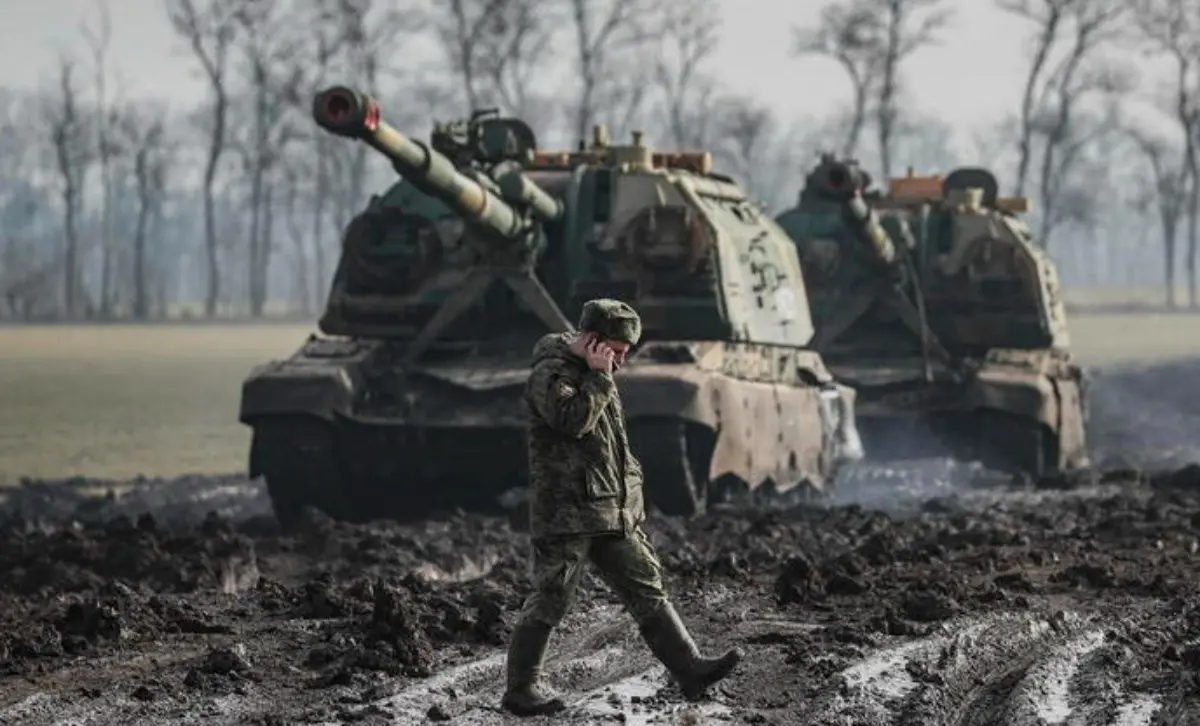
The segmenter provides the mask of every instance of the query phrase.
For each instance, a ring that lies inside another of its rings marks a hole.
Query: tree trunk
[[[256,269],[256,293],[255,308],[253,312],[255,317],[262,317],[265,312],[265,306],[269,296],[269,274],[270,262],[273,240],[273,223],[274,219],[273,210],[273,187],[268,185],[264,190],[263,195],[260,221],[261,229],[257,248],[258,258]]]
[[[1032,140],[1034,133],[1033,121],[1036,87],[1048,58],[1050,50],[1057,36],[1060,19],[1059,12],[1056,8],[1050,6],[1048,18],[1043,26],[1025,84],[1022,97],[1020,123],[1020,136],[1018,144],[1019,154],[1015,188],[1015,196],[1024,196],[1028,175],[1029,164],[1032,156]]]
[[[250,207],[250,229],[248,237],[248,248],[246,272],[247,278],[247,303],[251,317],[258,317],[261,312],[257,303],[259,298],[258,289],[258,266],[260,257],[258,248],[261,242],[263,195],[263,174],[261,161],[256,159],[254,169],[252,173]]]
[[[313,261],[314,265],[312,291],[314,295],[312,302],[318,308],[323,304],[322,293],[328,284],[326,277],[325,246],[325,220],[326,200],[329,190],[328,152],[324,137],[319,137],[317,148],[317,172],[315,184],[315,197],[313,201],[313,216],[312,237]]]
[[[1175,263],[1176,241],[1176,230],[1164,227],[1163,234],[1164,256],[1164,270],[1165,304],[1168,309],[1176,309],[1175,286]]]
[[[132,312],[135,319],[144,320],[148,318],[149,308],[146,262],[146,245],[147,227],[150,209],[150,192],[147,176],[147,168],[146,151],[142,150],[138,155],[135,164],[139,203],[134,237],[133,258],[133,280],[134,294]]]
[[[1186,273],[1187,277],[1189,308],[1197,308],[1196,269],[1197,243],[1200,230],[1200,172],[1194,164],[1191,170],[1191,187],[1189,197],[1187,215],[1187,224]],[[1196,155],[1194,147],[1189,151],[1195,161],[1200,161],[1195,159]],[[1174,289],[1172,280],[1171,297],[1174,301]],[[1173,240],[1172,251],[1176,247]]]
[[[64,300],[67,318],[75,318],[78,313],[80,285],[78,251],[77,210],[77,192],[73,178],[68,176],[63,195],[65,210],[65,233],[64,278]]]
[[[205,246],[208,270],[205,314],[208,319],[216,318],[221,294],[221,272],[219,262],[215,207],[215,180],[224,148],[227,102],[224,92],[217,87],[213,118],[214,124],[205,171],[203,192],[204,200]]]

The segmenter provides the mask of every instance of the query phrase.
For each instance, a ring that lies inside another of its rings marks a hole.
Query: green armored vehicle
[[[648,500],[663,513],[685,515],[699,512],[711,497],[825,488],[841,463],[860,457],[852,390],[836,384],[818,354],[806,348],[813,333],[804,281],[793,242],[733,181],[712,171],[709,153],[655,154],[636,135],[631,146],[611,145],[600,126],[590,146],[566,153],[537,152],[533,131],[520,120],[488,114],[436,127],[428,145],[405,137],[382,120],[376,101],[356,91],[338,86],[316,95],[313,112],[318,125],[331,133],[363,141],[389,160],[403,180],[373,200],[348,226],[320,328],[292,357],[258,366],[244,383],[239,420],[253,428],[250,474],[264,477],[277,515],[286,524],[308,505],[339,519],[413,518],[446,508],[487,511],[524,485],[527,470],[523,393],[534,344],[543,334],[570,330],[586,300],[603,296],[631,302],[643,316],[644,340],[616,376],[625,405],[632,447],[644,466]]]
[[[798,245],[816,328],[813,345],[839,380],[857,389],[857,415],[864,446],[869,459],[905,459],[948,454],[1003,470],[1036,476],[1087,465],[1082,372],[1072,361],[1064,309],[1056,269],[1018,214],[1028,208],[1024,198],[999,198],[997,180],[987,169],[961,168],[946,176],[893,178],[886,194],[872,189],[870,177],[854,163],[825,155],[809,174],[797,205],[776,218]]]

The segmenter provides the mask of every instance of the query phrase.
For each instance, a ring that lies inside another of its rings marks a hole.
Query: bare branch
[[[630,121],[640,110],[646,98],[646,85],[651,79],[643,56],[655,25],[655,10],[660,6],[652,0],[568,0],[575,43],[577,80],[579,93],[571,114],[573,131],[577,139],[585,139],[601,108],[613,110],[609,118],[618,118],[618,131],[624,132]]]
[[[884,178],[891,176],[891,164],[895,131],[900,119],[897,99],[900,91],[900,66],[913,52],[934,42],[938,31],[944,28],[952,16],[949,11],[941,7],[943,0],[875,0],[874,5],[884,18],[883,24],[886,29],[881,66],[881,78],[877,95],[876,120],[882,174]]]
[[[837,61],[849,76],[852,88],[852,110],[842,154],[847,157],[855,156],[868,115],[873,115],[876,124],[884,177],[889,176],[894,138],[900,121],[897,100],[901,88],[900,67],[913,53],[936,42],[939,34],[948,24],[953,16],[942,0],[850,0],[843,4],[832,4],[824,7],[817,28],[796,30],[794,52],[798,54],[813,53],[827,56]]]
[[[848,5],[832,4],[823,8],[818,25],[814,28],[799,28],[794,30],[794,54],[816,54],[830,57],[840,64],[849,78],[852,90],[852,110],[841,154],[848,158],[855,156],[866,121],[871,95],[877,86],[881,74],[883,58],[883,29],[876,14],[862,2]]]
[[[539,77],[547,75],[550,67],[546,60],[552,49],[555,27],[563,20],[555,14],[556,8],[538,0],[509,0],[493,18],[485,33],[480,37],[477,58],[487,82],[486,90],[493,104],[499,103],[510,113],[523,118],[538,129],[547,119],[546,104],[538,100],[534,89]]]
[[[1183,172],[1190,184],[1187,199],[1187,270],[1190,304],[1195,308],[1199,302],[1197,291],[1197,260],[1200,243],[1200,151],[1197,147],[1200,138],[1200,111],[1197,94],[1200,81],[1200,4],[1192,0],[1136,0],[1130,7],[1142,39],[1153,55],[1166,55],[1174,66],[1174,102],[1169,105],[1184,139]],[[1164,239],[1169,257],[1166,273],[1168,304],[1174,305],[1174,236]]]
[[[86,166],[91,160],[91,150],[87,141],[87,130],[81,114],[74,62],[65,56],[60,59],[57,86],[45,103],[51,142],[62,185],[61,192],[64,214],[64,246],[62,251],[63,297],[66,315],[71,318],[79,315],[84,294],[81,270],[81,254],[78,225],[81,204],[82,180]]]
[[[1116,38],[1122,17],[1127,8],[1123,0],[997,0],[998,7],[1036,23],[1034,54],[1027,74],[1023,96],[1018,144],[1017,194],[1023,194],[1034,153],[1034,139],[1041,138],[1042,146],[1038,177],[1041,224],[1039,239],[1048,246],[1052,231],[1062,222],[1082,221],[1077,209],[1085,199],[1073,192],[1070,180],[1076,173],[1077,162],[1086,147],[1102,136],[1087,130],[1088,122],[1077,116],[1088,96],[1122,94],[1132,86],[1133,78],[1123,70],[1097,63],[1098,52]],[[1061,40],[1067,42],[1065,53],[1057,65],[1050,67],[1050,55]]]
[[[677,148],[701,148],[710,145],[712,107],[717,85],[706,67],[718,47],[719,18],[714,0],[685,0],[665,7],[660,41],[660,54],[654,66],[656,84],[663,96],[663,116],[672,141]]]
[[[171,0],[166,11],[176,33],[185,39],[204,72],[212,96],[211,125],[203,185],[205,241],[208,288],[205,303],[205,313],[210,318],[215,317],[221,296],[221,282],[216,214],[215,181],[228,142],[227,117],[229,105],[229,93],[227,87],[227,67],[229,51],[238,26],[235,16],[239,0],[208,0],[202,8],[198,8],[195,0]]]

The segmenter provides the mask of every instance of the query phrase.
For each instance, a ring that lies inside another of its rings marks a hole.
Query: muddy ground
[[[1200,460],[1200,363],[1098,375],[1093,386],[1092,435],[1098,471],[1071,479],[1012,483],[967,465],[936,461],[857,470],[831,505],[772,512],[718,511],[689,522],[654,519],[648,524],[681,611],[703,648],[738,643],[748,654],[742,668],[700,704],[684,704],[603,585],[593,579],[551,647],[550,679],[572,702],[569,713],[544,723],[987,724],[1200,724],[1200,468],[1187,462]],[[505,638],[528,587],[525,539],[504,520],[459,515],[415,525],[347,526],[314,516],[292,536],[279,534],[259,486],[235,477],[191,477],[172,481],[123,483],[112,497],[85,497],[85,482],[36,482],[10,493],[0,512],[0,724],[72,724],[511,723],[499,710]]]

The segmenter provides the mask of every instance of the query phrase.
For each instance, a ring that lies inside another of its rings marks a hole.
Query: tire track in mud
[[[193,712],[176,713],[168,716],[153,714],[139,716],[131,715],[144,710],[144,702],[130,696],[122,696],[99,708],[59,694],[39,693],[30,696],[11,706],[0,710],[0,724],[16,726],[39,724],[46,726],[147,726],[230,726],[247,723],[245,713],[270,710],[272,706],[267,698],[262,698],[256,703],[247,703],[247,699],[233,696],[214,697]]]
[[[617,605],[602,605],[583,614],[572,616],[574,623],[561,627],[552,640],[543,672],[545,681],[567,702],[567,709],[555,719],[581,723],[609,721],[631,724],[726,721],[734,714],[728,706],[713,700],[696,704],[682,703],[664,668],[655,661],[633,627],[629,616]],[[455,666],[366,706],[367,712],[385,712],[398,723],[418,723],[427,718],[432,707],[461,725],[480,726],[528,722],[508,715],[498,707],[504,690],[505,653],[501,651]],[[731,601],[734,593],[726,591],[708,600],[716,608]]]
[[[1011,613],[970,619],[945,627],[942,633],[883,648],[837,674],[828,693],[797,713],[800,722],[815,724],[945,724],[949,726],[1054,726],[1062,724],[1150,726],[1163,703],[1154,695],[1124,692],[1114,674],[1108,671],[1102,649],[1113,649],[1099,623],[1068,611],[1047,618]]]

